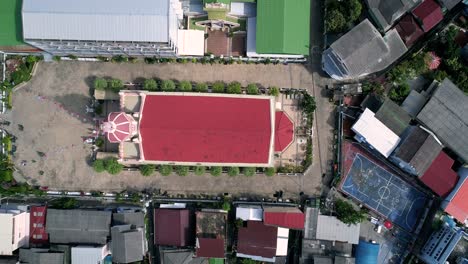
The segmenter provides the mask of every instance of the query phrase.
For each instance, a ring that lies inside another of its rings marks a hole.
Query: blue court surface
[[[399,178],[360,154],[356,154],[350,169],[341,188],[342,191],[365,204],[369,208],[382,215],[394,223],[410,232],[414,230],[428,200],[427,196]]]

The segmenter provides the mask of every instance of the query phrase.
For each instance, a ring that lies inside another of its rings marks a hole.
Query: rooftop
[[[391,100],[387,98],[376,113],[375,117],[383,123],[387,127],[400,137],[409,125],[411,118],[407,112],[398,105]]]
[[[236,219],[241,219],[244,221],[252,220],[257,221],[262,221],[263,219],[263,211],[261,208],[253,207],[236,207]]]
[[[26,249],[20,248],[19,253],[19,259],[20,263],[31,264],[63,264],[64,262],[64,253],[62,252],[50,252],[49,249],[42,249],[36,248]]]
[[[0,33],[0,46],[6,46],[23,45],[22,30],[21,10],[22,0],[4,0],[0,2],[0,24],[2,25],[2,29]]]
[[[304,213],[299,209],[295,207],[264,207],[264,215],[263,217],[265,225],[269,225],[287,228],[293,229],[297,229],[301,230],[304,229],[305,217]]]
[[[393,25],[395,21],[414,6],[416,5],[419,0],[366,0],[367,5],[369,6],[369,10],[372,17],[379,26],[382,29],[386,31]]]
[[[257,221],[248,221],[246,227],[240,227],[238,233],[238,239],[237,252],[245,255],[258,256],[264,258],[272,258],[276,256],[277,238],[277,227],[269,226],[264,225],[263,222]]]
[[[293,123],[286,113],[282,111],[277,111],[275,115],[275,142],[274,146],[275,148],[275,152],[280,152],[286,149],[292,142],[294,138],[294,127]]]
[[[224,240],[226,236],[227,212],[209,211],[197,211],[196,214],[196,233],[198,238],[220,238]]]
[[[121,213],[114,213],[113,216],[113,221],[114,225],[131,225],[138,228],[139,227],[144,227],[144,213],[142,212],[123,212]]]
[[[197,238],[196,247],[196,256],[198,257],[215,258],[224,258],[225,256],[225,243],[224,239],[218,238]]]
[[[406,45],[408,47],[413,45],[419,38],[423,36],[424,32],[423,31],[417,22],[412,15],[408,14],[407,14],[396,24],[395,28]]]
[[[436,25],[443,19],[443,14],[440,6],[433,0],[425,0],[415,8],[412,13],[413,13],[416,18],[421,21],[422,27],[424,31],[424,32],[428,32],[430,30]]]
[[[449,195],[445,198],[446,204],[444,206],[447,213],[451,215],[461,223],[468,224],[468,203],[466,202],[468,199],[468,168],[462,168],[459,172],[460,179],[455,187]]]
[[[138,230],[134,229],[131,229],[130,225],[113,226],[111,230],[112,239],[111,246],[112,254],[112,258],[113,262],[120,263],[131,263],[143,260],[144,252],[144,247],[143,242],[144,236],[142,228]]]
[[[457,173],[451,169],[454,163],[454,161],[444,152],[442,150],[424,174],[420,179],[423,183],[431,189],[440,196],[443,197],[447,196],[453,189],[457,183],[458,179]]]
[[[316,235],[316,239],[323,240],[343,242],[354,244],[358,244],[359,240],[360,224],[355,225],[351,225],[345,224],[336,218],[332,216],[318,215],[317,224]]]
[[[208,259],[204,258],[200,258],[194,257],[194,253],[192,249],[170,249],[164,248],[164,249],[160,247],[159,250],[161,258],[161,264],[207,264],[209,263]]]
[[[185,209],[154,209],[154,238],[155,244],[159,245],[174,246],[188,246],[193,244],[193,238],[191,234],[191,230],[193,227],[193,223],[191,223],[190,211]]]
[[[457,5],[457,4],[461,2],[461,0],[441,0],[442,4],[448,9],[450,10],[451,9]]]

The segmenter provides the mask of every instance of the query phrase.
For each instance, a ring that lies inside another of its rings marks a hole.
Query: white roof
[[[345,224],[339,220],[335,217],[331,216],[319,215],[317,221],[317,228],[316,239],[323,240],[344,242],[354,244],[358,244],[359,240],[360,228],[360,224],[354,225],[349,225]]]
[[[12,240],[13,234],[13,215],[11,214],[0,214],[0,255],[11,255],[13,250]]]
[[[178,50],[178,55],[204,56],[205,42],[204,31],[198,30],[178,30],[178,36],[177,40],[178,42],[177,46]]]
[[[229,14],[235,15],[238,16],[245,16],[249,17],[257,15],[256,14],[256,4],[254,3],[235,2],[231,2],[231,5]]]
[[[24,0],[22,9],[23,33],[24,39],[81,40],[155,42],[169,42],[169,26],[170,0],[136,0],[132,1],[122,0],[82,0],[78,1],[68,0]]]
[[[237,207],[236,210],[236,219],[241,219],[244,221],[250,221],[248,220],[255,221],[262,221],[263,219],[263,211],[261,208],[245,207]]]
[[[109,253],[107,244],[103,246],[99,247],[92,247],[82,246],[72,247],[71,252],[71,264],[79,264],[100,263]]]
[[[357,133],[359,137],[361,137],[370,145],[384,156],[387,158],[393,151],[400,141],[400,138],[380,121],[376,118],[374,113],[370,110],[367,107],[356,123],[352,126],[352,130]]]
[[[277,241],[276,256],[287,256],[288,246],[289,233],[289,229],[285,228],[278,227],[277,237]]]

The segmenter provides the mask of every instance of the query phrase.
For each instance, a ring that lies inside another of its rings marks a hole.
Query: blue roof
[[[356,250],[355,259],[355,263],[358,264],[373,264],[377,263],[378,256],[379,250],[380,245],[360,240]]]

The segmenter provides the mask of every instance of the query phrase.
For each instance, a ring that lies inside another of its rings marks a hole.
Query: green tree
[[[407,96],[410,92],[410,87],[408,83],[402,83],[402,84],[395,86],[391,89],[389,94],[389,98],[397,102],[402,102]]]
[[[231,209],[231,203],[228,201],[224,201],[222,205],[222,209],[226,211],[230,211]]]
[[[13,179],[13,170],[11,169],[2,168],[1,170],[0,168],[0,183],[3,182],[11,182]]]
[[[161,89],[164,91],[175,91],[176,86],[174,82],[171,80],[163,80],[161,84]]]
[[[274,167],[269,167],[265,169],[265,174],[268,176],[273,176],[276,172],[276,171]]]
[[[161,175],[166,176],[170,175],[172,173],[173,169],[174,168],[170,165],[162,165],[159,167],[159,171]]]
[[[192,91],[192,84],[188,81],[182,81],[179,83],[179,87],[178,87],[180,91],[188,92]]]
[[[215,93],[224,93],[225,91],[225,84],[223,82],[219,81],[217,82],[215,82],[212,86],[212,91]]]
[[[357,224],[365,220],[366,216],[365,212],[361,210],[358,211],[354,209],[352,205],[344,200],[339,199],[335,201],[335,209],[337,216],[337,218],[341,221],[346,224]]]
[[[205,83],[197,83],[195,86],[194,91],[199,92],[206,93],[208,90],[208,85]]]
[[[240,94],[242,93],[242,89],[240,83],[238,82],[233,82],[229,84],[227,88],[227,93],[232,94]]]
[[[116,158],[108,158],[110,159],[106,159],[105,162],[104,161],[106,171],[110,174],[115,175],[119,173],[123,170],[123,165],[119,163],[118,162]]]
[[[143,86],[145,90],[153,91],[157,90],[157,84],[156,80],[152,79],[146,79],[144,82]]]
[[[278,96],[280,92],[278,87],[274,86],[272,87],[270,87],[269,94],[276,97]]]
[[[197,166],[194,169],[195,176],[196,175],[200,176],[205,174],[206,170],[206,167],[204,166]]]
[[[212,176],[220,176],[222,172],[222,167],[218,166],[214,166],[210,168],[210,172]]]
[[[363,83],[362,88],[365,93],[369,93],[374,92],[377,94],[383,94],[384,90],[384,88],[382,84],[375,82],[371,82],[367,81]]]
[[[348,17],[349,15],[349,20],[353,22],[357,20],[360,16],[362,11],[362,5],[360,1],[361,0],[348,0],[344,3],[347,3],[348,10],[347,11],[349,12]]]
[[[155,165],[150,164],[146,164],[141,166],[140,167],[140,173],[144,176],[150,176],[154,173],[156,169]]]
[[[247,94],[253,95],[257,95],[259,92],[258,88],[256,84],[249,84],[247,87]]]
[[[124,85],[122,81],[118,79],[111,79],[108,84],[108,88],[117,93],[124,87]]]
[[[187,176],[189,173],[189,166],[176,166],[175,171],[176,169],[176,173],[180,176]]]
[[[100,173],[105,171],[106,169],[104,160],[100,159],[96,159],[93,163],[93,168],[96,172]]]
[[[345,28],[346,22],[345,16],[338,10],[332,10],[326,14],[325,20],[325,24],[327,31],[332,32],[339,32],[343,30]]]
[[[307,93],[304,93],[300,105],[304,112],[308,114],[312,114],[315,110],[316,109],[316,105],[315,98],[311,96]]]
[[[106,80],[103,78],[96,78],[94,81],[94,88],[97,90],[104,90],[108,88],[108,84],[107,80]]]
[[[242,171],[245,176],[253,176],[256,172],[256,168],[254,167],[244,167]]]
[[[63,197],[55,200],[52,200],[50,203],[50,207],[56,209],[72,209],[76,208],[77,204],[77,200],[74,198],[67,197]]]
[[[237,167],[229,167],[227,173],[230,176],[236,176],[240,173],[240,169]]]

